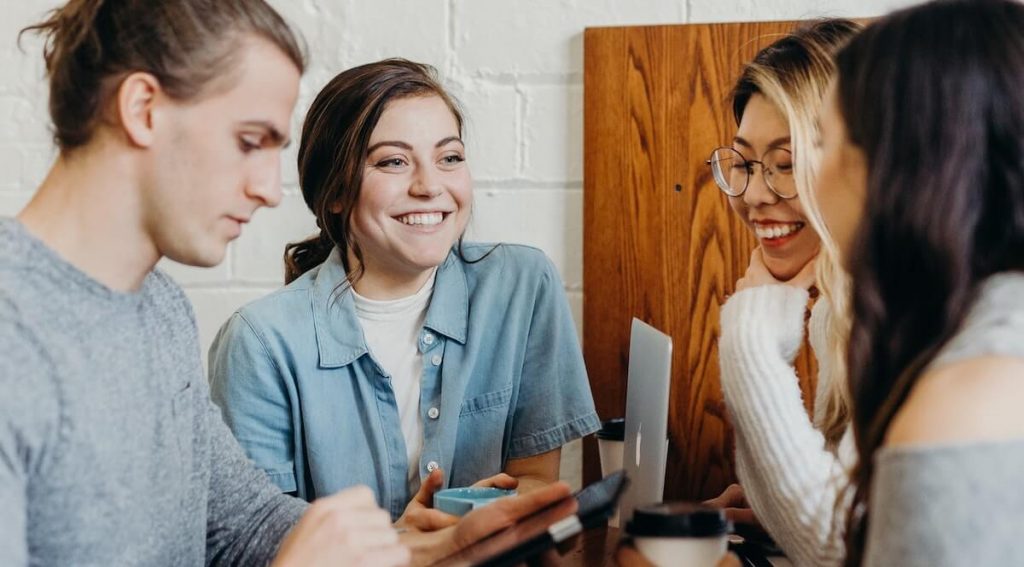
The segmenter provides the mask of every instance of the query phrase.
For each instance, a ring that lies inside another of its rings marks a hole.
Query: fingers
[[[424,479],[420,487],[412,501],[420,504],[425,507],[430,508],[433,504],[433,495],[443,486],[444,480],[444,474],[439,468],[430,473],[426,479]]]
[[[742,487],[739,484],[733,483],[726,488],[718,497],[705,501],[704,504],[716,507],[724,508],[740,506],[745,504],[745,498]]]
[[[732,483],[726,490],[729,496],[729,502],[728,506],[735,507],[748,507],[747,505],[744,491],[741,485],[737,483]]]
[[[333,512],[325,517],[319,524],[312,526],[312,531],[305,534],[302,542],[305,553],[318,553],[323,559],[332,558],[336,561],[350,561],[356,565],[405,565],[409,559],[409,552],[399,541],[398,532],[391,526],[389,515],[382,510],[363,511],[355,510]]]
[[[735,524],[759,524],[752,509],[748,508],[737,508],[732,507],[724,509],[727,518]]]
[[[390,515],[376,506],[374,495],[367,487],[355,487],[321,499],[313,503],[281,544],[275,566],[312,566],[338,564],[347,565],[377,565],[392,566],[405,565],[410,559],[409,551],[399,541],[398,534],[392,526]]]
[[[370,537],[391,543],[397,542],[397,536],[392,527],[390,515],[385,511],[377,507],[373,493],[367,486],[357,486],[317,500],[311,504],[307,512],[312,524],[335,533],[344,534],[346,539],[354,539],[351,534],[362,533],[362,537]],[[371,532],[382,532],[380,536],[369,536]]]
[[[361,543],[365,540],[381,541],[385,544],[397,542],[397,533],[392,525],[390,515],[381,509],[359,509],[352,508],[332,511],[321,518],[319,527],[334,533],[346,541],[353,543]]]
[[[396,545],[386,548],[367,550],[360,550],[348,548],[339,553],[335,553],[330,549],[319,548],[316,552],[297,561],[282,563],[280,557],[273,567],[336,567],[340,566],[353,567],[404,567],[410,564],[411,558],[411,551],[403,545]]]
[[[764,276],[766,275],[774,279],[767,267],[764,257],[764,253],[762,248],[759,246],[752,251],[750,263],[747,272],[751,275]]]
[[[724,509],[727,518],[735,524],[757,524],[758,522],[753,511],[746,502],[745,495],[741,485],[734,483],[727,487],[722,494],[715,498],[705,501],[704,504]]]
[[[558,482],[525,494],[501,499],[471,512],[462,518],[457,527],[459,531],[456,544],[460,548],[479,540],[513,524],[520,519],[535,513],[556,503],[560,503],[545,512],[555,519],[559,519],[575,512],[578,505],[575,499],[569,497],[571,493],[568,485],[563,482]]]
[[[508,507],[503,508],[492,505],[473,512],[465,517],[467,529],[462,533],[460,542],[462,546],[484,538],[511,526],[524,517],[534,514],[538,514],[538,522],[542,523],[551,524],[570,516],[577,511],[578,504],[575,499],[567,496],[552,503],[540,504],[528,508],[523,507],[516,511],[510,512]]]
[[[320,507],[331,508],[366,507],[372,507],[376,508],[376,503],[373,491],[368,487],[364,485],[359,485],[338,492],[332,495],[316,500]]]
[[[703,501],[702,504],[713,507],[718,508],[724,508],[730,505],[727,499],[727,495],[724,493],[717,497]]]
[[[384,529],[364,528],[356,526],[346,530],[345,539],[352,543],[354,547],[365,549],[386,548],[398,543],[399,539],[398,532],[392,528]]]
[[[737,291],[753,287],[783,283],[797,287],[808,289],[815,284],[817,256],[803,266],[797,275],[783,282],[777,279],[770,271],[765,262],[763,249],[759,246],[752,251],[749,265],[743,277],[738,280],[736,287]]]
[[[419,490],[407,506],[401,518],[396,522],[395,526],[408,527],[422,531],[435,531],[457,523],[458,518],[432,508],[434,495],[444,484],[444,473],[439,469],[432,472],[423,481]]]
[[[519,480],[512,476],[504,473],[500,473],[491,477],[483,479],[472,485],[475,487],[494,487],[508,490],[517,488],[519,484]]]
[[[410,563],[411,559],[411,552],[404,546],[396,546],[391,548],[368,552],[361,557],[361,561],[357,564],[368,567],[404,567]]]
[[[571,493],[569,486],[563,482],[557,482],[523,495],[500,499],[489,506],[498,506],[514,521],[531,514],[543,508],[568,497]]]
[[[751,253],[751,259],[750,264],[751,266],[756,265],[764,266],[763,250],[761,246],[756,246]]]
[[[402,524],[423,531],[436,531],[457,524],[460,518],[435,509],[420,508],[407,511],[403,518]]]
[[[771,274],[766,265],[761,247],[757,247],[752,251],[750,262],[744,276],[737,281],[736,290],[739,291],[748,288],[779,283],[777,279]]]
[[[714,498],[706,500],[703,503],[707,505],[719,507],[724,507],[729,505],[735,484],[731,484],[718,496]]]
[[[816,271],[817,255],[805,265],[797,275],[787,282],[791,285],[800,287],[804,289],[808,289],[815,284],[816,278]]]
[[[338,518],[359,518],[363,525],[378,527],[386,526],[390,527],[391,523],[390,516],[377,506],[372,490],[365,486],[356,486],[339,492],[333,495],[321,498],[312,503],[307,512],[311,522],[326,521],[339,521]]]

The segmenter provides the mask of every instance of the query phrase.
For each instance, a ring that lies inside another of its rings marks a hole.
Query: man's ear
[[[136,72],[127,76],[121,83],[117,93],[117,115],[120,124],[129,142],[140,147],[148,147],[154,142],[154,107],[161,94],[161,88],[158,80],[152,74],[141,72]]]

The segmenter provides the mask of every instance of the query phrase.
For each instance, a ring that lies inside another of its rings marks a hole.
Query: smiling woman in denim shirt
[[[302,192],[322,231],[312,239],[286,247],[287,286],[238,310],[220,331],[210,351],[211,392],[243,448],[283,491],[311,500],[359,483],[369,485],[394,519],[410,506],[411,525],[430,528],[445,523],[439,512],[425,509],[437,488],[478,483],[526,490],[558,479],[561,446],[599,428],[574,326],[559,276],[542,251],[521,245],[468,243],[461,240],[472,208],[472,183],[463,146],[461,113],[427,66],[400,60],[387,60],[350,69],[335,77],[314,100],[303,127],[298,162]]]

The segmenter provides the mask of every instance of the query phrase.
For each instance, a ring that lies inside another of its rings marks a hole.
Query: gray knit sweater
[[[871,566],[934,567],[953,566],[1024,565],[1024,491],[1020,485],[1024,474],[1024,439],[999,442],[984,442],[883,448],[876,454],[875,475],[871,492],[870,516],[865,564]],[[933,367],[982,356],[1006,356],[1024,359],[1024,273],[1004,273],[988,278],[960,332],[945,346],[933,363]]]
[[[283,495],[246,459],[209,399],[191,306],[180,289],[158,270],[150,273],[137,293],[119,293],[103,286],[57,256],[13,219],[0,219],[0,565],[255,565],[267,563],[304,508],[304,503]]]

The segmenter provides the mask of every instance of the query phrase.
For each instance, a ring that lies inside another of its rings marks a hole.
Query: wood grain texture
[[[755,241],[715,185],[704,162],[712,148],[729,142],[736,131],[727,97],[740,68],[759,49],[793,27],[791,22],[592,28],[585,31],[584,258],[584,353],[597,408],[602,419],[624,415],[630,319],[636,316],[673,336],[673,373],[670,406],[670,448],[665,499],[700,499],[716,495],[734,479],[732,435],[720,389],[717,344],[720,306],[745,270]],[[806,347],[799,357],[798,369],[809,412],[816,373],[813,358]],[[595,444],[588,441],[584,451],[585,482],[600,476]]]

